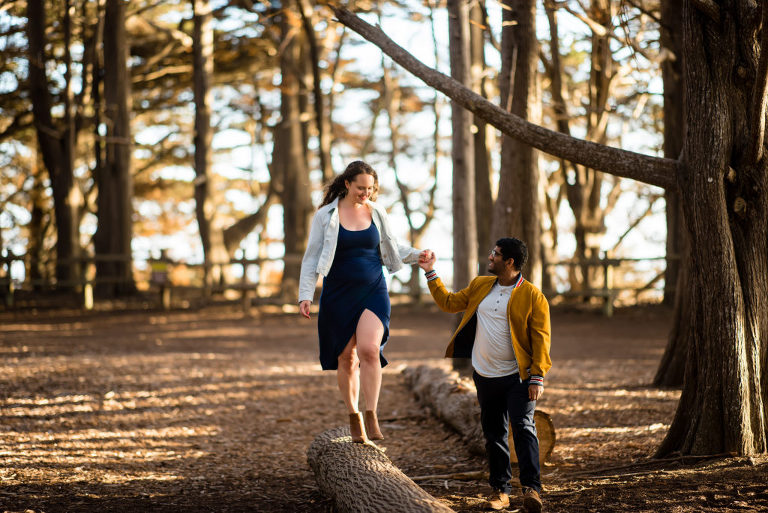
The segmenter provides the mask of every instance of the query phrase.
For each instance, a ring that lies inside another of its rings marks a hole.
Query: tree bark
[[[768,61],[768,12],[764,7],[760,17],[758,7],[745,1],[722,2],[720,22],[715,23],[690,2],[683,4],[683,60],[685,111],[685,135],[679,188],[687,193],[680,196],[690,240],[691,282],[688,292],[693,309],[684,386],[673,423],[657,454],[708,454],[730,452],[745,455],[766,452],[768,424],[765,410],[767,349],[765,335],[768,324],[768,197],[768,163],[754,151],[753,144],[765,145],[763,119],[765,111],[754,104],[765,102],[764,66]]]
[[[313,440],[307,452],[307,460],[315,475],[316,480],[322,492],[327,496],[333,499],[336,510],[342,513],[448,513],[453,511],[419,487],[390,461],[379,448],[371,444],[353,443],[349,435],[349,427],[331,429],[322,433]]]
[[[96,170],[98,189],[98,212],[97,231],[94,237],[95,255],[119,255],[122,260],[96,261],[97,277],[108,282],[99,284],[96,292],[110,297],[135,291],[132,269],[132,254],[131,247],[133,220],[133,189],[131,157],[132,151],[132,139],[130,127],[130,91],[131,77],[128,66],[128,46],[125,27],[126,4],[121,0],[107,0],[104,18],[104,72],[105,118],[107,129],[106,159]]]
[[[452,129],[452,151],[453,173],[452,185],[453,225],[453,288],[457,290],[464,288],[477,273],[477,242],[475,208],[474,146],[471,131],[471,117],[459,103],[451,101]],[[469,84],[469,4],[467,0],[448,0],[447,5],[449,17],[450,62],[452,78],[462,84]]]
[[[679,195],[676,191],[665,191],[667,236],[666,249],[667,255],[663,304],[675,307],[675,312],[673,325],[665,351],[654,379],[654,386],[682,386],[683,382],[689,341],[692,309],[690,302],[690,295],[685,292],[689,289],[688,248]],[[670,158],[679,158],[682,148],[684,123],[683,119],[682,50],[682,31],[681,6],[679,2],[672,0],[664,0],[661,4],[661,16],[663,23],[661,30],[661,44],[664,57],[662,64],[662,76],[664,87],[664,155]]]
[[[526,278],[537,286],[541,286],[541,243],[538,157],[532,146],[504,134],[502,141],[498,194],[495,204],[491,232],[493,241],[503,237],[517,237],[525,241],[528,247],[528,261],[526,267]],[[537,74],[538,56],[538,45],[536,37],[536,2],[532,0],[505,0],[502,21],[502,66],[499,78],[499,88],[502,108],[523,119],[538,122]]]
[[[44,0],[30,0],[27,4],[27,29],[29,60],[29,92],[40,151],[49,174],[53,193],[56,230],[56,279],[61,289],[72,289],[80,277],[80,266],[77,260],[80,255],[79,228],[79,211],[82,197],[74,179],[73,164],[75,137],[73,131],[74,123],[72,119],[70,84],[66,84],[66,95],[69,99],[61,126],[55,124],[51,111],[53,100],[50,93],[46,74],[47,58],[45,51],[46,43],[46,4]],[[68,16],[64,24],[71,22]],[[69,13],[69,5],[65,9]]]

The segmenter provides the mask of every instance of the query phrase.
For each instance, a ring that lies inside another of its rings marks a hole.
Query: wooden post
[[[82,292],[82,296],[83,308],[86,310],[92,310],[94,306],[93,285],[91,281],[86,281],[83,286]]]
[[[603,270],[603,286],[604,290],[603,305],[603,314],[607,317],[611,317],[613,314],[613,290],[612,275],[613,273],[612,264],[613,263],[604,258],[602,262]]]
[[[246,262],[245,257],[238,262],[242,266],[241,287],[241,297],[242,309],[245,314],[250,313],[252,295],[248,285],[247,274],[248,265]]]
[[[7,308],[12,308],[14,304],[14,288],[13,281],[9,273],[7,276],[7,278],[2,280],[3,288],[4,303]]]
[[[160,287],[160,298],[161,306],[163,310],[169,310],[171,307],[171,285],[168,283],[163,283]]]

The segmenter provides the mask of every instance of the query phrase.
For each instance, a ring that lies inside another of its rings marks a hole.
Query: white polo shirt
[[[512,343],[507,314],[507,304],[516,285],[502,286],[497,282],[479,305],[476,313],[477,317],[477,325],[475,339],[472,354],[472,364],[475,371],[483,377],[499,377],[511,375],[519,371]]]

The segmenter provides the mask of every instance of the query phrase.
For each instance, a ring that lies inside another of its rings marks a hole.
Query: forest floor
[[[316,316],[305,322],[297,314],[263,307],[247,315],[222,306],[198,310],[142,311],[20,310],[0,313],[0,512],[182,512],[331,512],[331,502],[320,494],[306,460],[306,451],[315,435],[344,423],[346,416],[336,388],[335,373],[322,373],[316,359]],[[721,512],[768,511],[768,457],[651,460],[673,417],[680,391],[649,386],[664,348],[671,319],[670,312],[658,306],[620,309],[609,319],[592,312],[553,309],[552,367],[539,408],[551,414],[558,438],[551,460],[543,470],[545,512]],[[399,468],[451,508],[463,512],[484,511],[482,498],[490,491],[486,482],[433,477],[486,469],[484,458],[470,454],[460,438],[415,401],[401,374],[406,365],[450,365],[442,356],[453,319],[429,306],[395,305],[393,311],[380,408],[386,454]],[[513,497],[512,512],[519,509],[520,497]]]

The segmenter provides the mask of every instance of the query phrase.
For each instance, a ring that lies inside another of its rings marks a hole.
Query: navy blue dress
[[[381,353],[389,335],[390,303],[379,250],[380,234],[373,222],[366,230],[350,231],[340,226],[335,254],[331,269],[324,279],[319,306],[318,322],[320,361],[323,370],[336,370],[338,366],[338,357],[355,333],[361,314],[367,309],[374,313],[381,321],[384,327],[384,332],[380,346],[380,358],[382,367],[388,363]]]

